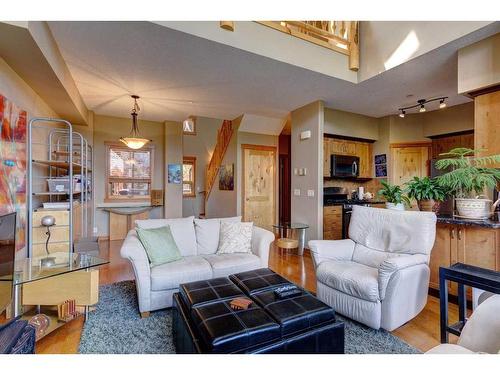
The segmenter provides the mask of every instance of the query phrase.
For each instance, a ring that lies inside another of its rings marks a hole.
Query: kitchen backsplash
[[[381,179],[374,178],[368,181],[360,182],[353,181],[342,179],[332,179],[324,180],[324,187],[342,187],[347,188],[350,194],[353,190],[357,190],[358,186],[363,186],[365,193],[370,192],[374,194],[375,199],[382,199],[377,196],[378,191],[382,188]]]

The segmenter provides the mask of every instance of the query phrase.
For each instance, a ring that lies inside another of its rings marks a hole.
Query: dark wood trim
[[[433,140],[436,139],[440,139],[455,136],[467,135],[474,134],[474,130],[472,129],[470,130],[466,130],[457,132],[442,134],[430,136],[427,136],[427,138],[429,138]]]
[[[474,98],[481,95],[492,93],[498,91],[500,91],[500,84],[496,84],[491,86],[474,91],[469,92],[464,95],[466,95],[472,98]]]
[[[344,140],[361,142],[370,143],[375,143],[376,141],[377,140],[361,138],[347,136],[337,135],[327,133],[323,133],[324,137],[327,138],[337,139]]]

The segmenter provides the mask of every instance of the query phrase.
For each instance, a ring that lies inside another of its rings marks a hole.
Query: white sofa
[[[415,317],[426,305],[430,271],[428,266],[431,250],[435,240],[436,217],[434,213],[389,210],[354,205],[349,228],[349,239],[332,241],[313,240],[309,243],[316,270],[318,298],[334,308],[339,313],[375,329],[383,328],[392,331]]]
[[[171,307],[173,294],[178,291],[179,284],[218,277],[268,266],[270,245],[275,238],[273,233],[258,227],[253,227],[251,246],[252,253],[215,254],[218,246],[220,225],[220,220],[241,221],[241,217],[205,220],[189,218],[137,220],[135,225],[142,228],[154,228],[169,225],[174,239],[182,255],[182,259],[173,262],[151,267],[145,250],[137,236],[135,229],[129,231],[121,248],[121,256],[131,261],[135,276],[139,307],[142,316],[147,316],[150,311]]]
[[[475,310],[464,326],[457,344],[442,344],[435,347],[428,351],[427,354],[472,354],[479,353],[500,354],[500,320],[499,316],[500,308],[500,295],[493,295],[480,304]]]

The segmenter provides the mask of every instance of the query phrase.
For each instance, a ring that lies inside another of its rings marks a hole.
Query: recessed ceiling
[[[354,84],[244,51],[147,22],[49,22],[50,27],[79,90],[88,108],[99,114],[126,117],[132,107],[131,94],[141,95],[141,118],[155,121],[182,120],[191,115],[196,115],[230,120],[244,113],[281,118],[294,109],[319,99],[328,107],[376,117],[398,113],[396,108],[414,103],[417,99],[449,95],[448,106],[460,104],[471,100],[457,94],[457,49],[487,36],[478,32],[455,41],[358,84]],[[415,96],[407,98],[410,93]]]

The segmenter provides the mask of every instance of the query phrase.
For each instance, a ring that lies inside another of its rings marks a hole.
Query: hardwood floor
[[[439,299],[429,296],[427,305],[417,317],[405,325],[392,332],[394,334],[422,351],[426,351],[439,344]],[[316,284],[314,269],[310,254],[306,251],[303,257],[298,256],[273,247],[271,251],[269,265],[271,269],[310,291],[315,292]],[[68,354],[77,353],[83,324],[83,318],[79,318],[50,334],[37,343],[37,353],[43,354],[48,353]],[[132,268],[128,262],[120,257],[119,252],[122,241],[102,241],[101,246],[101,252],[103,256],[109,256],[110,264],[100,267],[100,285],[134,279]],[[458,307],[450,304],[450,321],[458,320]],[[450,342],[457,339],[450,335]]]

